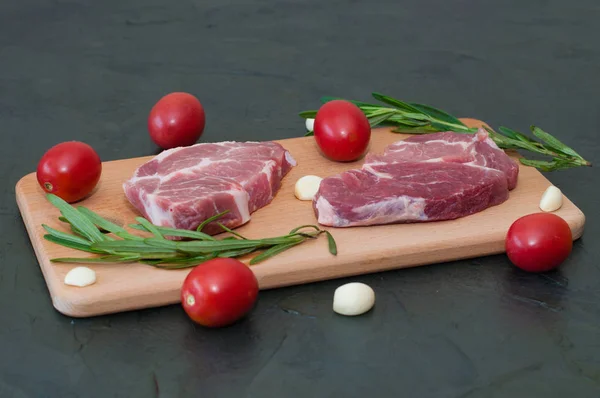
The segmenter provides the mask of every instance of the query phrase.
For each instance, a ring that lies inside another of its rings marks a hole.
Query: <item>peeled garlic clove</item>
[[[68,285],[80,287],[84,287],[92,284],[96,282],[96,275],[95,271],[89,268],[85,267],[75,267],[68,272],[65,277],[64,283]]]
[[[314,119],[310,118],[306,118],[308,119],[305,119],[305,124],[307,131],[313,131],[314,127]]]
[[[314,175],[308,175],[304,176],[297,181],[295,185],[295,196],[300,200],[312,200],[317,192],[319,188],[322,178]]]
[[[562,192],[556,186],[551,186],[546,189],[541,198],[539,206],[542,211],[547,212],[552,212],[558,210],[562,205],[563,201],[563,197]]]
[[[372,288],[365,284],[357,282],[353,282],[340,286],[335,290],[333,302],[333,310],[339,314],[349,316],[354,316],[362,314],[369,311],[374,306],[375,300],[375,294]]]

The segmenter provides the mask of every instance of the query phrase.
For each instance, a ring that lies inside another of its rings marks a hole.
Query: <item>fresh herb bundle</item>
[[[385,106],[350,100],[362,110],[369,120],[371,127],[383,125],[395,126],[392,132],[411,134],[424,134],[436,132],[451,131],[461,133],[476,133],[479,128],[471,128],[467,126],[457,118],[443,111],[427,105],[403,102],[394,98],[377,93],[371,93],[375,99],[385,104]],[[538,127],[531,125],[531,132],[539,141],[514,130],[504,127],[499,127],[497,132],[488,127],[484,127],[499,147],[505,149],[525,150],[534,153],[551,157],[551,161],[528,159],[523,157],[519,159],[522,164],[535,167],[543,171],[552,171],[583,166],[591,166],[590,162],[586,160],[571,148]],[[299,115],[304,118],[315,118],[317,110],[302,111]],[[342,98],[328,97],[320,98],[323,103]],[[313,135],[312,130],[305,135]]]
[[[262,239],[249,239],[221,224],[217,223],[224,231],[231,234],[227,238],[218,239],[201,231],[209,223],[217,220],[228,212],[223,212],[204,221],[195,231],[155,226],[143,217],[136,217],[137,224],[130,224],[131,228],[151,233],[152,237],[143,237],[131,234],[121,227],[103,218],[96,213],[82,206],[75,208],[56,195],[47,194],[48,199],[61,213],[60,220],[70,225],[72,234],[59,231],[44,224],[42,226],[48,232],[43,236],[48,241],[77,250],[101,255],[96,257],[68,258],[53,258],[52,262],[75,263],[121,263],[138,262],[164,269],[179,269],[193,267],[205,261],[219,257],[238,257],[261,251],[250,260],[250,265],[256,264],[304,242],[309,239],[314,239],[323,233],[328,237],[329,251],[333,256],[337,254],[336,242],[330,233],[314,225],[304,225],[293,229],[286,235]],[[177,241],[167,239],[166,236],[186,239]]]

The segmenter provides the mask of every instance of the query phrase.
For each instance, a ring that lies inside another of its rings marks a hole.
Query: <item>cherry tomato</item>
[[[512,263],[523,270],[531,272],[546,272],[559,266],[569,255],[572,249],[572,232],[567,222],[557,215],[550,213],[535,213],[518,218],[511,226],[507,234],[505,244],[507,255]]]
[[[367,150],[371,134],[371,130],[368,119],[362,111],[357,106],[350,102],[342,100],[333,100],[322,105],[316,115],[314,122],[314,136],[317,144],[325,156],[335,161],[351,161],[359,159]]]
[[[70,141],[57,144],[48,150],[39,161],[36,174],[38,183],[45,192],[54,194],[70,203],[78,201],[90,194],[99,181],[102,170],[102,162],[95,150],[87,144],[79,141]]]
[[[202,134],[205,127],[205,113],[202,105],[196,97],[188,93],[180,92],[174,92],[163,97],[152,107],[148,120],[148,128],[151,139],[161,148],[166,149],[183,146],[189,146],[195,144]]]
[[[220,327],[230,325],[242,317],[252,309],[257,298],[259,289],[258,283],[254,274],[247,265],[236,259],[230,258],[216,258],[205,262],[197,266],[189,273],[184,282],[181,291],[181,302],[186,313],[194,322],[207,327]]]

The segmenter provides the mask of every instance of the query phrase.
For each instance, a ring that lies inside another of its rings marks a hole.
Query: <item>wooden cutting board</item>
[[[542,193],[551,183],[534,168],[521,166],[517,188],[510,192],[510,199],[504,203],[474,215],[451,221],[338,229],[330,229],[338,244],[338,256],[333,256],[328,252],[326,236],[302,244],[253,267],[262,289],[267,289],[381,271],[495,254],[504,252],[504,237],[511,223],[521,216],[539,211],[538,205]],[[190,270],[160,270],[143,264],[87,265],[97,272],[97,283],[83,288],[67,286],[63,282],[66,273],[78,264],[51,264],[50,258],[82,256],[86,254],[51,243],[43,239],[42,223],[66,231],[63,223],[57,220],[59,213],[46,199],[36,180],[34,172],[23,177],[16,185],[16,199],[50,293],[54,307],[63,314],[76,317],[83,317],[178,303],[181,284]],[[350,163],[337,163],[326,160],[320,154],[312,137],[302,137],[278,141],[294,155],[298,165],[284,178],[282,187],[271,204],[253,214],[249,223],[237,230],[252,239],[287,234],[292,228],[305,224],[317,224],[310,202],[297,200],[294,196],[294,184],[302,175],[313,174],[325,177],[348,169],[360,167],[361,161]],[[139,165],[152,157],[152,156],[105,162],[100,183],[91,197],[79,203],[123,226],[133,222],[138,213],[127,201],[122,190],[122,182],[130,176]],[[563,207],[556,213],[569,222],[575,240],[582,235],[585,221],[584,214],[566,197]],[[395,134],[384,128],[373,130],[370,152],[382,152],[384,147],[407,136]],[[476,125],[482,123],[472,119],[463,119],[467,124]]]

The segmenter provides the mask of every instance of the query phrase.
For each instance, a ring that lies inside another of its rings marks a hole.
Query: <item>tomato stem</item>
[[[191,306],[195,305],[195,297],[193,295],[189,294],[187,295],[186,296],[186,301],[187,305]]]

